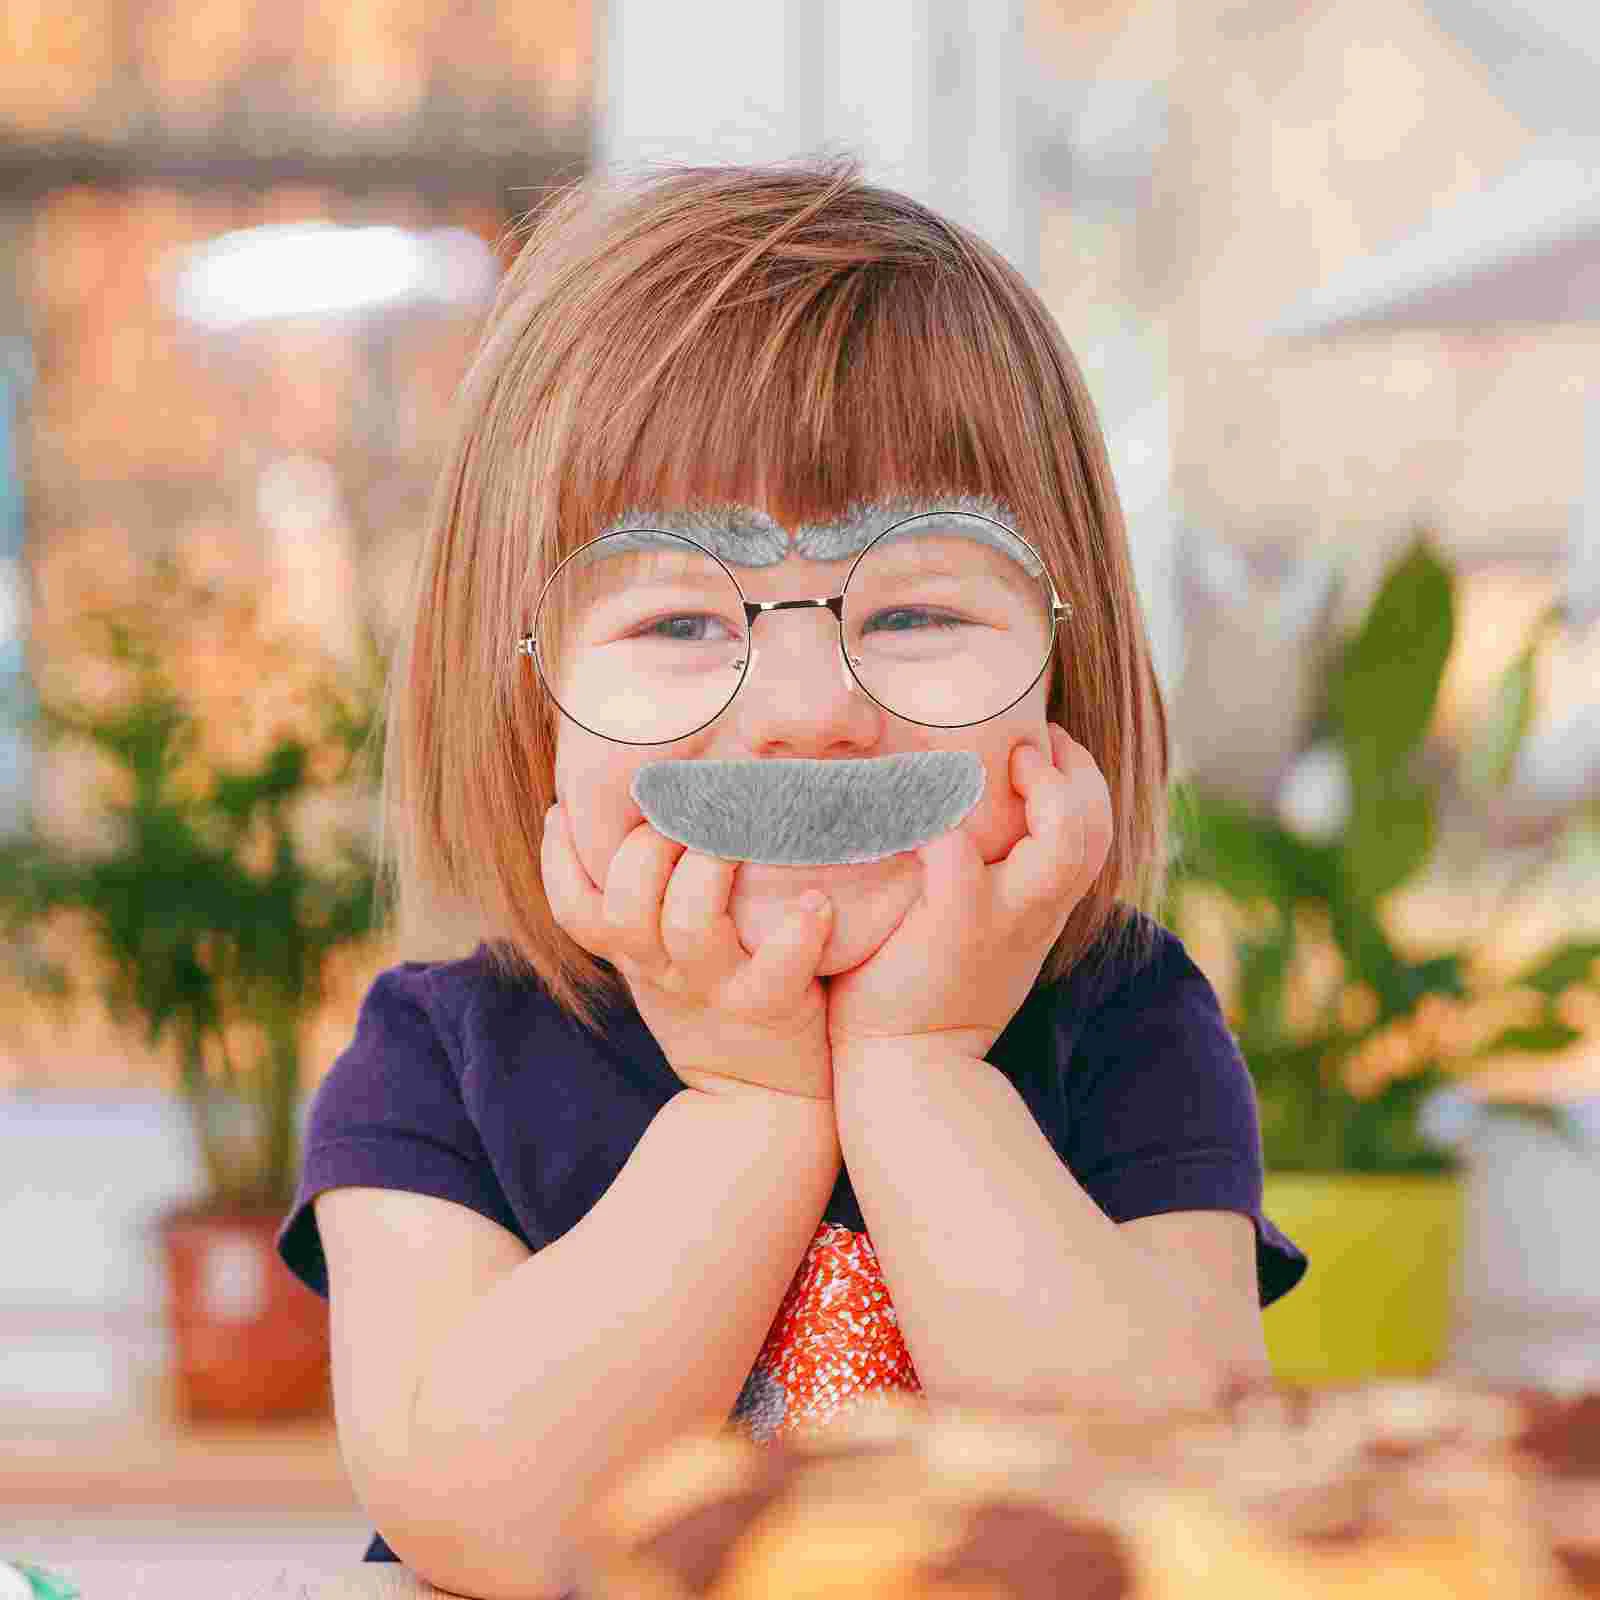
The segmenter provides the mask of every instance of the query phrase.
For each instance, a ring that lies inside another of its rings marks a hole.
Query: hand
[[[1088,751],[1052,723],[1048,729],[1053,761],[1047,762],[1030,743],[1011,751],[1011,781],[1024,803],[1027,832],[1001,861],[986,864],[969,836],[958,827],[917,848],[924,867],[923,891],[896,929],[866,962],[828,981],[828,1026],[834,1061],[870,1050],[887,1040],[928,1042],[981,1059],[1022,1004],[1063,926],[1104,866],[1114,834],[1109,789]]]
[[[604,892],[595,885],[578,856],[564,810],[558,804],[547,813],[541,846],[542,883],[557,921],[580,945],[608,961],[623,975],[639,1012],[678,1077],[694,1089],[716,1093],[750,1092],[751,1087],[814,1100],[831,1100],[832,1082],[825,995],[816,971],[829,934],[831,908],[824,898],[820,912],[798,909],[752,955],[744,951],[726,907],[738,864],[692,851],[642,822],[625,838],[608,867]]]

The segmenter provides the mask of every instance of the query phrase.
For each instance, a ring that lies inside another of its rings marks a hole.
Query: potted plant
[[[362,629],[358,667],[338,666],[309,631],[266,627],[256,601],[193,580],[168,556],[129,592],[82,615],[70,633],[78,650],[52,654],[36,697],[20,711],[42,748],[70,742],[93,753],[107,780],[96,804],[100,838],[93,848],[66,845],[40,816],[0,846],[0,911],[14,986],[61,1012],[90,993],[118,1024],[140,1024],[148,1046],[171,1050],[204,1172],[205,1195],[156,1219],[166,1261],[178,1407],[188,1418],[269,1418],[328,1409],[327,1308],[284,1270],[271,1245],[298,1179],[303,1033],[325,999],[330,960],[374,931],[374,856],[359,820],[370,808],[363,766],[377,735],[382,661],[370,630]],[[79,935],[66,960],[48,954],[46,933],[67,922]]]
[[[1302,777],[1314,768],[1343,801],[1312,818],[1283,791],[1274,810],[1254,809],[1191,782],[1172,786],[1175,857],[1163,919],[1199,950],[1208,941],[1226,957],[1225,1012],[1256,1085],[1267,1171],[1265,1209],[1311,1257],[1307,1281],[1263,1319],[1273,1367],[1290,1380],[1329,1381],[1433,1371],[1446,1350],[1461,1253],[1463,1184],[1460,1156],[1422,1114],[1446,1086],[1488,1065],[1570,1051],[1581,1042],[1600,990],[1600,943],[1560,943],[1507,978],[1496,966],[1496,932],[1418,961],[1405,953],[1390,932],[1391,898],[1421,873],[1435,850],[1438,787],[1453,774],[1427,770],[1422,747],[1454,640],[1455,578],[1424,529],[1388,568],[1367,616],[1334,650]],[[1563,612],[1551,607],[1496,687],[1495,705],[1455,776],[1463,793],[1489,799],[1504,785],[1532,717],[1535,654]],[[1581,1149],[1582,1139],[1559,1106],[1501,1098],[1492,1112],[1537,1123]],[[1600,818],[1593,805],[1575,824]]]

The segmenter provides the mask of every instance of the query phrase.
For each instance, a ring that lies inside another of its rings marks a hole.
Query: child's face
[[[1027,831],[1022,803],[1009,779],[1011,753],[1019,743],[1032,742],[1049,758],[1046,710],[1050,673],[1044,673],[1019,703],[985,723],[945,730],[904,720],[881,708],[850,680],[841,657],[837,624],[829,611],[819,608],[765,613],[755,625],[756,656],[735,699],[711,724],[687,738],[651,747],[616,743],[558,717],[556,792],[571,822],[580,858],[594,883],[603,889],[612,858],[627,835],[645,818],[629,788],[639,767],[661,760],[858,759],[934,750],[971,752],[985,768],[984,789],[976,807],[960,824],[988,863],[1003,858]],[[824,890],[834,906],[832,930],[818,971],[825,977],[865,961],[893,931],[921,892],[922,865],[909,850],[877,861],[851,865],[785,866],[743,861],[735,875],[729,908],[742,943],[750,951],[776,932],[793,901],[809,887]],[[837,594],[850,570],[851,560],[819,561],[792,555],[774,565],[738,569],[739,580],[749,601],[763,601]]]

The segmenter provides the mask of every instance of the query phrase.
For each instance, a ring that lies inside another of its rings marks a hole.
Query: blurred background
[[[555,187],[613,160],[759,161],[848,146],[884,181],[984,233],[1033,281],[1082,365],[1108,438],[1175,743],[1174,822],[1182,841],[1166,915],[1218,988],[1261,1092],[1269,1213],[1312,1257],[1311,1274],[1264,1319],[1279,1371],[1318,1377],[1445,1370],[1600,1384],[1600,1265],[1580,1232],[1600,1198],[1600,178],[1600,15],[1568,0],[773,0],[479,0],[10,3],[0,61],[0,813],[7,923],[0,991],[0,1555],[322,1553],[356,1562],[369,1526],[345,1483],[326,1403],[325,1309],[270,1258],[306,1097],[350,1036],[364,989],[387,964],[467,953],[471,929],[400,936],[370,915],[378,691],[460,376],[521,218]]]

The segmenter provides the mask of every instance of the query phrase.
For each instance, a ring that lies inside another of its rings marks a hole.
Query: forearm
[[[606,1194],[576,1226],[506,1276],[474,1305],[435,1354],[415,1398],[406,1528],[383,1528],[399,1555],[437,1581],[482,1596],[537,1596],[541,1580],[563,1583],[573,1517],[612,1471],[698,1421],[726,1421],[825,1208],[840,1165],[831,1105],[757,1091],[733,1099],[690,1091],[678,1095],[658,1113]]]
[[[1048,1407],[1064,1404],[1131,1412],[1210,1404],[1218,1376],[1192,1335],[1192,1286],[1160,1271],[1087,1194],[1043,1135],[1019,1093],[997,1068],[966,1055],[885,1045],[869,1057],[834,1060],[835,1100],[843,1154],[911,1356],[930,1400]]]

